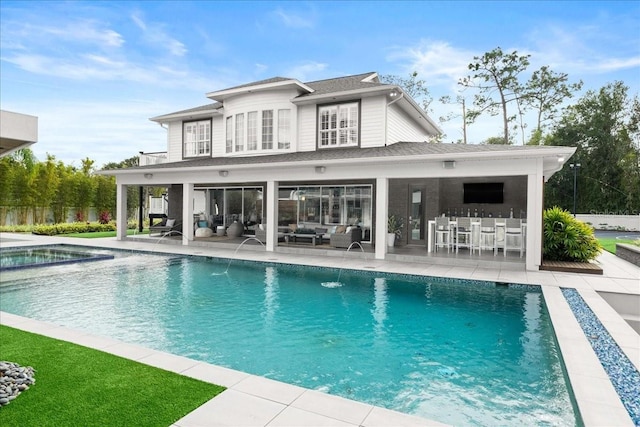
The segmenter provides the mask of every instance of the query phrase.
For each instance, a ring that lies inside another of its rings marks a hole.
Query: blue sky
[[[41,161],[48,153],[65,162],[79,166],[83,157],[94,159],[97,166],[131,157],[142,151],[165,151],[166,131],[147,118],[209,103],[206,92],[276,76],[290,77],[308,81],[373,71],[404,76],[415,70],[426,81],[433,97],[456,94],[458,80],[467,74],[467,65],[476,57],[499,46],[506,52],[531,53],[529,72],[547,64],[553,71],[567,73],[571,82],[584,81],[583,91],[594,90],[619,79],[629,86],[631,96],[640,93],[640,1],[544,1],[348,2],[157,2],[147,1],[105,2],[1,1],[0,6],[0,103],[1,109],[39,116],[39,143],[31,147]],[[500,134],[500,123],[484,116],[468,129],[470,143]],[[448,142],[461,138],[458,122],[450,122],[442,126]],[[434,119],[457,108],[433,102]]]

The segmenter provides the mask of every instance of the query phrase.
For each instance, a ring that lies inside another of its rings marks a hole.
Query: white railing
[[[139,166],[154,165],[168,162],[168,157],[167,152],[162,152],[144,153],[140,152],[139,159]]]

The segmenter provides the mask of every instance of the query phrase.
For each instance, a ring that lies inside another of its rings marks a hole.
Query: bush
[[[592,228],[585,223],[574,218],[571,213],[558,207],[554,207],[544,211],[543,218],[544,235],[543,250],[543,258],[552,261],[568,261],[587,262],[597,257],[602,249],[598,241],[594,236]]]
[[[38,235],[53,235],[77,233],[97,232],[110,231],[115,231],[116,227],[114,223],[102,224],[96,223],[73,222],[75,223],[62,223],[50,225],[37,225],[32,228],[32,233]]]

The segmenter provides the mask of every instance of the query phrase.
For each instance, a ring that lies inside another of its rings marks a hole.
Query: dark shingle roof
[[[371,72],[362,74],[337,78],[328,79],[304,83],[315,91],[311,94],[306,94],[299,96],[317,95],[354,90],[364,88],[368,88],[380,86],[388,86],[388,85],[381,83],[376,79],[372,81],[364,81],[362,80],[370,76],[375,73]]]
[[[312,151],[245,157],[226,157],[204,158],[132,168],[130,169],[162,169],[177,168],[230,166],[237,165],[253,165],[270,163],[309,162],[313,161],[322,162],[329,162],[333,160],[386,158],[391,157],[404,157],[434,155],[450,155],[486,152],[498,152],[532,150],[538,149],[542,150],[550,148],[543,146],[515,146],[501,145],[451,144],[420,142],[400,142],[388,146],[368,148],[361,148],[357,147],[336,149],[327,149]]]
[[[236,86],[229,88],[221,89],[220,91],[223,91],[239,89],[247,87],[255,86],[272,83],[277,83],[277,82],[294,80],[294,79],[283,77],[275,77],[271,78],[258,81],[248,83]]]
[[[223,107],[223,104],[219,102],[208,104],[192,108],[171,113],[158,116],[150,119],[150,120],[154,120],[161,117],[182,114],[197,113],[202,111],[206,111],[219,109]]]

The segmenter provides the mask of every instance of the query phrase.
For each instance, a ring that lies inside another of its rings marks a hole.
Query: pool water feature
[[[35,248],[23,248],[0,251],[0,271],[23,269],[41,267],[49,267],[55,265],[112,259],[115,257],[110,254],[100,254],[91,252],[66,249],[61,247],[37,247]]]
[[[134,255],[40,278],[36,281],[26,278],[2,283],[0,287],[0,310],[46,321],[306,387],[454,425],[579,425],[544,301],[539,288],[530,286],[497,286],[493,283],[355,271],[341,269],[340,287],[322,286],[335,280],[339,270],[258,263],[236,260],[229,268],[228,260],[199,257],[160,257],[156,255]]]

